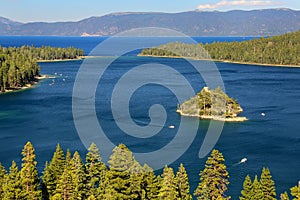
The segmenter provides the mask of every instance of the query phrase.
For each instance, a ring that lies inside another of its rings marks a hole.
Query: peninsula
[[[299,51],[300,47],[300,31],[295,32],[277,36],[256,38],[248,41],[236,42],[216,42],[209,44],[186,44],[177,42],[173,43],[170,43],[156,47],[145,49],[138,55],[142,56],[164,57],[177,58],[186,58],[198,60],[212,60],[222,62],[228,62],[246,64],[280,66],[300,67],[300,55]]]
[[[66,48],[60,48],[45,46],[38,48],[32,46],[12,47],[5,48],[0,46],[0,94],[29,88],[36,84],[39,80],[47,77],[40,75],[40,67],[38,64],[39,61],[46,61],[69,60],[82,58],[84,54],[83,50],[72,47]]]
[[[232,122],[242,122],[247,120],[247,118],[238,116],[243,110],[236,100],[230,97],[222,91],[220,87],[219,87],[211,91],[208,87],[204,87],[201,91],[189,100],[184,102],[182,105],[178,105],[177,113],[183,116],[197,117],[201,119],[205,119],[221,121]]]

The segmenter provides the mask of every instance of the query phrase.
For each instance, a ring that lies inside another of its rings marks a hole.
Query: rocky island
[[[243,110],[236,100],[230,97],[222,91],[223,90],[219,87],[211,91],[208,87],[204,87],[201,91],[189,100],[184,102],[182,105],[178,105],[177,112],[183,116],[198,117],[201,119],[205,119],[222,121],[231,122],[240,122],[248,120],[246,117],[240,117],[238,116]]]

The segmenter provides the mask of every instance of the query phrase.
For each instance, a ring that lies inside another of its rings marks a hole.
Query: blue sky
[[[114,12],[143,12],[147,11],[156,12],[179,12],[195,10],[197,9],[202,10],[215,10],[224,11],[236,9],[250,10],[253,9],[276,8],[288,8],[298,10],[300,10],[300,0],[50,0],[52,1],[44,0],[0,0],[1,4],[0,9],[0,16],[2,16],[14,20],[23,22],[40,21],[46,21],[50,22],[57,21],[75,21],[90,17],[91,16],[100,16]]]

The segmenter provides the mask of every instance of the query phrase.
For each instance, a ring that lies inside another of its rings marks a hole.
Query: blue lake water
[[[237,99],[244,109],[243,115],[248,117],[249,121],[241,123],[226,123],[215,148],[219,149],[224,155],[230,175],[230,181],[229,194],[236,200],[240,192],[244,178],[248,173],[252,176],[260,173],[263,166],[269,167],[276,183],[278,193],[282,192],[295,185],[300,178],[300,108],[300,69],[293,68],[266,67],[225,63],[216,63],[225,85],[226,91],[229,95]],[[37,87],[25,91],[0,95],[0,162],[7,168],[13,159],[21,163],[21,149],[29,139],[36,149],[39,171],[43,169],[45,161],[50,159],[57,143],[61,144],[64,149],[77,150],[83,154],[87,152],[77,133],[74,123],[72,112],[72,96],[74,80],[83,61],[73,61],[69,62],[40,63],[41,73],[56,76],[52,85],[53,79],[42,80]],[[195,75],[185,60],[179,59],[137,57],[133,53],[120,58],[111,65],[100,81],[101,89],[96,90],[96,108],[98,119],[111,140],[116,144],[123,142],[134,152],[149,152],[164,146],[173,139],[175,130],[167,129],[152,138],[144,140],[134,138],[122,133],[114,122],[110,109],[110,98],[113,87],[120,77],[134,66],[149,63],[158,63],[170,66],[184,74],[197,92],[205,85],[202,79]],[[141,88],[134,94],[130,103],[131,114],[136,123],[140,125],[149,123],[148,111],[150,106],[157,103],[162,104],[166,109],[168,116],[166,124],[174,124],[176,128],[180,122],[180,116],[176,115],[177,101],[173,93],[163,87],[155,85],[148,85]],[[95,46],[106,38],[58,37],[0,37],[0,45],[5,46],[19,46],[24,44],[39,46],[45,45],[58,46],[73,46],[82,48],[89,53]],[[176,168],[182,162],[188,171],[192,190],[194,190],[199,180],[198,174],[203,167],[206,159],[199,159],[198,153],[210,121],[200,121],[197,135],[190,147],[172,166]],[[202,42],[242,40],[250,38],[194,38]],[[235,164],[244,157],[249,158],[246,163],[238,165]],[[261,116],[262,112],[266,114],[265,118]],[[99,59],[105,58],[95,58],[95,62]]]

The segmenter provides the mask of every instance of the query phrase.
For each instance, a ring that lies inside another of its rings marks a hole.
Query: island
[[[177,42],[170,43],[151,48],[143,49],[139,56],[167,57],[172,58],[185,58],[199,60],[211,60],[221,62],[229,62],[233,63],[246,64],[279,66],[300,67],[300,31],[288,33],[283,35],[270,37],[271,36],[265,37],[255,38],[251,40],[239,42],[216,42],[209,44],[208,43],[204,44],[201,43],[197,44],[188,44]]]
[[[38,48],[33,46],[11,47],[0,47],[0,94],[9,92],[16,91],[33,87],[41,79],[46,78],[46,76],[40,76],[40,67],[38,62],[43,61],[56,61],[67,60],[82,59],[84,54],[84,50],[75,48],[76,47],[63,48],[44,46]]]
[[[247,120],[247,118],[238,116],[243,110],[242,108],[235,99],[231,98],[219,87],[215,89],[211,90],[207,87],[204,87],[198,94],[182,104],[178,106],[177,113],[183,116],[196,117],[203,119],[222,121],[229,122],[242,122]]]

